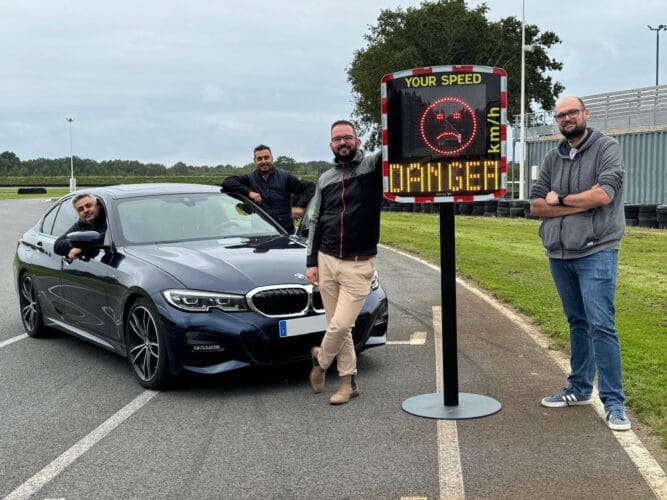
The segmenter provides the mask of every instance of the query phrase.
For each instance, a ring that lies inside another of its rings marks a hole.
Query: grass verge
[[[17,187],[0,187],[0,199],[12,199],[35,198],[41,198],[45,197],[54,198],[59,198],[65,194],[69,193],[69,189],[60,187],[53,188],[49,187],[46,188],[47,192],[46,194],[17,194]]]
[[[616,322],[621,344],[625,392],[628,397],[628,403],[643,422],[659,435],[663,448],[667,446],[667,231],[628,227],[619,254],[619,269],[616,299]],[[455,221],[456,261],[457,274],[478,284],[499,299],[532,318],[542,331],[554,339],[554,344],[567,351],[569,347],[567,323],[548,269],[548,262],[537,234],[539,220],[458,216]],[[439,216],[430,214],[383,212],[381,242],[416,255],[439,266]]]

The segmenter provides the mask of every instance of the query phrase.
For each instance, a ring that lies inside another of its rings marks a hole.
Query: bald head
[[[585,109],[585,105],[581,98],[574,96],[565,96],[558,100],[556,107],[556,111],[560,108],[565,109],[577,108],[581,109]],[[558,111],[555,112],[558,113]]]

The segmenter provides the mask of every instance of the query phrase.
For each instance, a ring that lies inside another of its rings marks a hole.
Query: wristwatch
[[[558,198],[559,205],[564,206],[565,206],[564,201],[565,197],[569,195],[566,194],[564,195],[559,195]]]

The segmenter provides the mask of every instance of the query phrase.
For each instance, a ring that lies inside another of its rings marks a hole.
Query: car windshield
[[[229,238],[244,236],[275,236],[282,233],[251,205],[223,193],[196,193],[194,194],[179,194],[157,195],[120,200],[117,205],[119,224],[124,237],[128,244],[143,244],[163,242],[174,242],[194,240]]]

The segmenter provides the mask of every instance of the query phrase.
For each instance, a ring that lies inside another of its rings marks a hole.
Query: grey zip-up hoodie
[[[547,153],[541,168],[539,178],[531,188],[530,199],[544,198],[549,191],[553,190],[562,195],[579,193],[588,190],[598,183],[612,199],[610,204],[567,216],[543,218],[539,231],[547,256],[551,258],[568,259],[584,257],[602,250],[618,249],[625,229],[625,221],[622,195],[623,175],[620,145],[614,138],[602,135],[599,131],[588,129],[589,135],[573,157],[569,155],[570,147],[565,139],[558,146]]]

